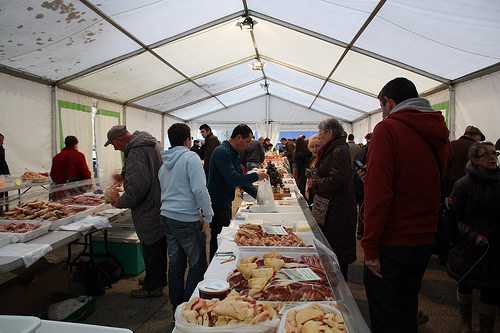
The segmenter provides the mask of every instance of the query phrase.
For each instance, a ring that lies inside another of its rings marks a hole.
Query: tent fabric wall
[[[110,181],[113,174],[120,173],[122,166],[122,162],[121,153],[114,151],[113,146],[104,147],[104,145],[107,140],[107,132],[111,127],[122,123],[122,106],[118,104],[98,100],[97,105],[97,111],[94,122],[95,128],[96,151],[98,164],[98,175],[102,182],[106,183]]]
[[[352,134],[353,134],[355,138],[355,142],[359,143],[363,143],[364,142],[364,138],[367,133],[370,132],[370,117],[368,117],[352,124]]]
[[[168,138],[168,131],[169,127],[176,123],[177,123],[181,122],[177,119],[165,115],[164,118],[164,146],[163,148],[164,150],[169,148],[170,146],[170,142]],[[192,131],[191,135],[194,136],[193,130],[190,131]]]
[[[57,103],[58,107],[57,118],[58,129],[56,134],[58,139],[58,147],[60,151],[64,146],[64,140],[66,136],[76,136],[78,140],[78,150],[84,154],[90,171],[92,168],[92,148],[93,144],[92,121],[92,107],[95,103],[95,100],[89,97],[64,90],[57,90]]]
[[[145,131],[149,133],[155,137],[159,141],[161,141],[162,133],[162,115],[146,111],[132,107],[126,107],[126,125],[128,130],[133,133],[135,131]]]
[[[487,140],[495,142],[500,138],[500,72],[496,72],[464,83],[457,84],[455,88],[455,136],[458,137],[462,135],[468,125],[473,125],[481,129]]]
[[[200,123],[208,123],[213,122],[228,121],[236,123],[242,122],[243,123],[252,122],[252,123],[264,121],[266,120],[266,96],[262,96],[242,103],[240,103],[221,110],[192,120],[193,122]]]
[[[12,175],[19,176],[26,170],[41,171],[49,171],[51,164],[51,96],[50,87],[8,75],[0,72],[0,98],[2,105],[0,116],[0,131],[5,137],[5,144],[6,158]]]

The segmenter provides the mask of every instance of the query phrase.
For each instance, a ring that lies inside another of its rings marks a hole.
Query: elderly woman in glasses
[[[498,164],[498,153],[491,142],[473,144],[469,151],[469,162],[466,169],[466,175],[455,183],[452,195],[453,205],[459,229],[464,237],[467,237],[478,246],[490,246],[486,256],[475,269],[471,276],[459,285],[457,295],[462,324],[462,332],[472,332],[472,288],[480,289],[480,305],[479,312],[481,332],[493,332],[494,327],[496,310],[500,303],[500,170]]]
[[[319,125],[319,139],[321,146],[317,154],[314,167],[311,171],[312,190],[314,194],[312,214],[322,229],[333,250],[337,256],[342,274],[347,281],[348,275],[348,265],[356,261],[356,250],[355,227],[356,210],[353,183],[353,172],[349,150],[346,140],[346,134],[341,124],[336,119],[332,118],[322,121]]]

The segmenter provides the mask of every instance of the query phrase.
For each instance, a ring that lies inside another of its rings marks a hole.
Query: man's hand
[[[112,175],[113,182],[116,184],[121,184],[123,181],[123,176],[120,174],[116,174]]]
[[[257,174],[259,178],[257,179],[260,181],[265,179],[269,179],[269,175],[264,171],[258,171]]]
[[[365,262],[365,266],[375,275],[380,278],[382,278],[380,264],[380,262],[378,258],[374,260],[366,260]]]
[[[356,172],[359,177],[363,183],[365,180],[365,178],[367,173],[366,171],[366,167],[365,167],[358,169]]]

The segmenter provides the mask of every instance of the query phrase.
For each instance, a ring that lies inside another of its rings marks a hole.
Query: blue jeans
[[[161,216],[162,222],[166,224],[169,267],[168,278],[169,276],[169,296],[174,309],[182,303],[188,300],[199,282],[202,280],[207,267],[205,247],[205,236],[202,230],[202,226],[200,222],[182,222]],[[189,269],[186,282],[184,283],[185,272],[189,262]]]

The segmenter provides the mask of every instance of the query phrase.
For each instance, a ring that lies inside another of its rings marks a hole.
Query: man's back
[[[358,154],[362,151],[362,147],[361,147],[357,144],[354,142],[348,142],[349,150],[351,159],[351,163],[354,162],[355,159]]]
[[[208,176],[210,161],[212,155],[215,149],[216,148],[221,144],[218,138],[214,134],[210,134],[210,135],[206,137],[203,152],[204,164],[204,168],[207,175]]]
[[[363,240],[365,251],[375,250],[378,245],[373,242],[380,242],[385,245],[413,245],[431,243],[437,226],[440,201],[440,169],[445,167],[449,155],[448,132],[441,113],[404,110],[392,114],[376,126],[368,155],[368,171],[365,182],[365,236]]]

